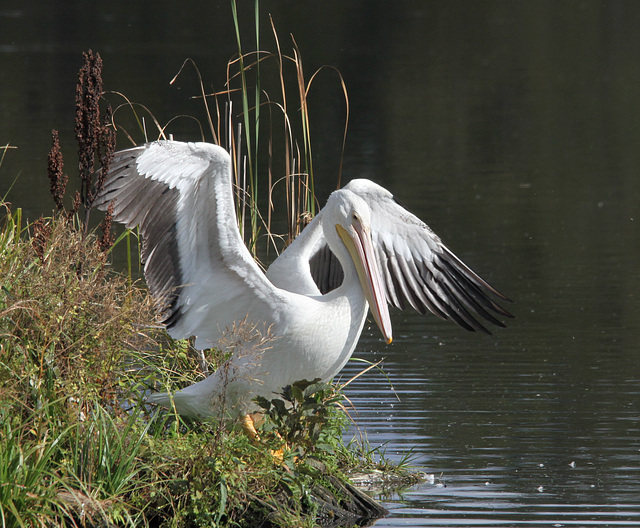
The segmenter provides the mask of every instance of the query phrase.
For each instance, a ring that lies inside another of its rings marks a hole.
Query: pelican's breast
[[[286,384],[303,379],[311,380],[317,378],[327,381],[333,378],[351,356],[364,323],[367,305],[363,298],[359,303],[344,295],[329,294],[322,297],[299,297],[300,301],[296,303],[286,332],[274,341],[274,347],[264,357],[263,366],[269,370],[271,358],[274,362],[274,368],[278,369],[280,375],[274,376],[275,372],[271,371],[270,376],[286,381]]]

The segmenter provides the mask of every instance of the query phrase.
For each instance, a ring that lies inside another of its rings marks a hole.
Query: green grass
[[[83,237],[83,227],[62,215],[22,227],[20,210],[11,212],[7,205],[0,239],[0,515],[3,527],[116,524],[123,526],[250,526],[249,519],[268,518],[277,526],[312,526],[315,508],[311,497],[314,486],[329,474],[339,475],[359,459],[341,440],[348,419],[341,406],[341,396],[333,386],[298,384],[273,402],[262,401],[267,415],[260,444],[252,444],[244,434],[225,422],[198,423],[145,407],[140,398],[149,387],[176,389],[201,379],[198,357],[187,341],[172,342],[155,322],[152,301],[143,287],[112,271],[93,234]],[[213,370],[226,356],[212,349],[207,357]],[[284,448],[283,464],[276,463],[270,452]],[[322,461],[322,472],[313,464]],[[293,405],[286,410],[285,399]]]
[[[29,429],[19,416],[12,415],[5,409],[0,414],[0,432],[1,444],[0,455],[0,517],[3,527],[26,526],[34,526],[60,517],[62,505],[58,503],[55,493],[49,484],[51,482],[59,454],[58,445],[63,434],[50,434],[45,438],[39,438]]]

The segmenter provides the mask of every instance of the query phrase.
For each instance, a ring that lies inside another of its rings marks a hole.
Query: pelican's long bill
[[[392,329],[385,292],[376,262],[369,230],[364,228],[358,219],[353,219],[352,226],[357,236],[353,237],[340,225],[336,223],[336,230],[347,248],[355,265],[365,296],[373,316],[387,344],[392,343]]]

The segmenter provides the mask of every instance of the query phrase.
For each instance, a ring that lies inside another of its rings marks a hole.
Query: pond
[[[394,343],[385,346],[374,324],[366,330],[354,355],[370,362],[384,358],[384,373],[374,370],[354,381],[346,392],[356,409],[350,436],[366,430],[369,443],[396,461],[405,458],[434,478],[418,486],[380,498],[391,513],[375,526],[532,526],[640,526],[640,100],[640,4],[629,2],[361,2],[261,2],[263,43],[272,46],[267,16],[269,12],[288,51],[294,34],[308,74],[327,63],[341,70],[349,93],[350,119],[343,169],[344,180],[366,176],[389,188],[407,207],[428,223],[457,255],[514,302],[507,307],[517,317],[489,336],[467,332],[448,322],[408,312],[393,312]],[[228,2],[202,2],[193,12],[163,0],[149,6],[116,0],[104,6],[70,2],[67,7],[47,11],[7,1],[0,10],[0,143],[19,147],[7,152],[0,170],[0,196],[19,178],[7,197],[32,219],[52,209],[45,175],[51,128],[60,129],[64,151],[73,152],[73,93],[82,50],[99,50],[105,62],[105,86],[151,108],[162,123],[179,114],[203,115],[194,77],[181,77],[176,85],[168,85],[186,57],[194,58],[207,82],[222,89],[227,60],[237,51]],[[321,201],[335,185],[344,116],[342,93],[333,80],[318,84],[311,109],[316,175]],[[197,129],[187,120],[176,127],[182,139],[198,139]],[[242,8],[247,48],[253,35],[252,9]],[[351,362],[340,376],[346,380],[363,368],[363,363]]]

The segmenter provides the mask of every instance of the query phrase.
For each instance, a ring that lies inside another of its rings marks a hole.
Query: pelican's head
[[[334,228],[341,242],[345,246],[354,265],[361,285],[373,316],[387,343],[392,343],[392,330],[385,291],[380,274],[379,265],[373,247],[371,235],[371,210],[364,200],[349,190],[343,189],[332,193],[323,212],[323,229],[328,240],[335,239],[331,232]]]

